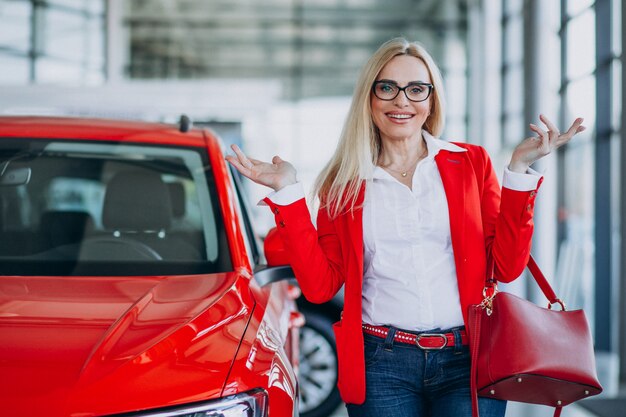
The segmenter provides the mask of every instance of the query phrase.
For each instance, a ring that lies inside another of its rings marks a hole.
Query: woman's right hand
[[[286,186],[297,182],[296,175],[296,171],[292,164],[283,160],[278,156],[274,156],[271,163],[264,162],[249,158],[244,154],[238,146],[233,144],[231,148],[234,152],[236,156],[228,155],[224,158],[229,162],[244,176],[256,183],[270,187],[276,191]]]

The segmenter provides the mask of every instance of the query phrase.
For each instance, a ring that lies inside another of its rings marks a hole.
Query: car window
[[[220,272],[232,269],[213,178],[204,148],[70,141],[49,141],[21,139],[3,139],[0,143],[0,273],[22,275],[42,274],[47,275],[129,275],[180,274]]]
[[[251,221],[252,217],[249,210],[249,203],[246,195],[243,189],[242,181],[241,180],[240,175],[230,164],[230,172],[238,198],[239,205],[242,218],[243,226],[252,258],[251,259],[251,263],[255,268],[262,261],[259,240],[258,236],[256,235]]]

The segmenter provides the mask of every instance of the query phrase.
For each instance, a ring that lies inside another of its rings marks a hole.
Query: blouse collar
[[[424,160],[433,160],[438,153],[442,150],[453,152],[465,152],[468,150],[453,143],[434,137],[430,133],[423,129],[422,131],[422,135],[426,143],[428,151],[428,155]],[[373,174],[373,178],[378,179],[390,179],[390,174],[386,172],[381,166],[375,166]]]

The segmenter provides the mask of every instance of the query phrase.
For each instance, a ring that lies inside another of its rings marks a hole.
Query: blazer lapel
[[[467,152],[450,152],[442,149],[435,158],[443,184],[448,204],[450,223],[452,245],[453,245],[457,270],[457,274],[460,278],[463,272],[459,269],[464,263],[462,258],[466,252],[464,246],[464,234],[466,217],[468,214],[465,207],[465,195],[468,184],[469,177],[468,172]]]
[[[364,200],[365,182],[363,182],[356,203],[356,208],[351,212],[349,211],[338,216],[335,222],[343,253],[343,259],[345,268],[344,307],[342,315],[342,320],[346,325],[350,324],[358,334],[360,334],[361,300],[363,277],[363,221],[362,217],[363,213],[362,205]]]
[[[360,294],[363,271],[363,218],[362,220],[363,211],[362,207],[364,199],[365,189],[365,181],[363,181],[356,203],[356,207],[352,212],[348,211],[338,216],[335,222],[337,230],[342,242],[341,245],[344,252],[343,257],[346,264],[346,290],[348,287],[349,276],[359,277],[358,284],[358,290]]]
[[[349,212],[345,214],[346,225],[348,232],[356,258],[362,262],[363,258],[363,206],[365,191],[365,182],[363,180],[356,203],[356,207],[352,213]]]

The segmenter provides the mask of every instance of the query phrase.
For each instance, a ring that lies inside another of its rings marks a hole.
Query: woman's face
[[[430,113],[432,94],[426,100],[419,102],[410,101],[404,91],[400,91],[394,99],[387,101],[380,99],[372,91],[371,98],[372,119],[379,130],[383,140],[394,139],[404,139],[421,135],[422,127]],[[407,55],[401,55],[395,57],[385,65],[378,75],[376,81],[385,80],[396,84],[402,88],[413,82],[432,83],[427,67],[421,59]]]

